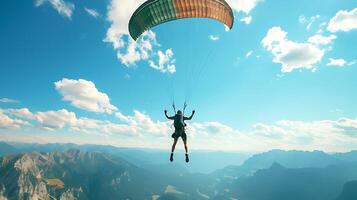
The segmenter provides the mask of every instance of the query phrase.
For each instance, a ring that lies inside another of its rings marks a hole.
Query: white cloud
[[[343,59],[337,59],[329,58],[329,64],[328,62],[327,66],[336,66],[341,67],[345,66],[347,62]]]
[[[281,149],[313,150],[336,151],[344,151],[347,149],[353,149],[357,148],[357,119],[343,118],[335,121],[331,120],[325,120],[308,122],[300,121],[282,120],[272,124],[259,123],[255,124],[248,130],[238,130],[228,126],[218,123],[214,126],[215,128],[205,127],[205,123],[194,123],[189,126],[188,134],[195,134],[201,143],[192,138],[194,145],[202,146],[206,145],[213,148],[224,145],[224,148],[229,149],[237,149],[253,150],[251,149],[267,150],[276,148]],[[237,141],[239,141],[239,147],[237,147]],[[224,128],[216,128],[222,126]]]
[[[98,13],[99,12],[94,9],[91,9],[86,7],[84,8],[87,13],[91,16],[95,18],[97,18],[101,15]]]
[[[307,22],[307,20],[305,16],[304,15],[300,15],[299,18],[299,23],[303,24]]]
[[[233,10],[234,11],[238,12],[242,12],[246,14],[247,15],[256,7],[259,2],[263,2],[263,0],[227,0],[227,2],[231,7]],[[252,16],[246,16],[239,20],[240,21],[245,23],[246,24],[250,24],[252,20]],[[226,32],[229,31],[229,27],[225,27]]]
[[[106,40],[113,43],[114,48],[120,48],[124,42],[123,40],[122,42],[122,36],[125,35],[129,35],[128,28],[127,26],[131,16],[134,12],[145,0],[112,0],[108,8],[108,20],[112,23],[110,27],[107,32],[107,35]]]
[[[130,116],[130,115],[126,116],[120,112],[116,112],[115,115],[122,123],[115,123],[107,121],[98,120],[86,118],[79,118],[71,127],[72,131],[78,132],[89,133],[101,133],[109,135],[112,134],[117,134],[131,136],[137,136],[148,135],[158,137],[168,136],[172,131],[170,128],[170,123],[166,122],[158,121],[154,122],[149,115],[136,110],[134,110],[134,115]]]
[[[253,51],[248,51],[250,52],[247,52],[245,56],[248,58],[249,57],[253,54]]]
[[[67,111],[66,109],[62,109],[57,111],[52,111],[40,112],[36,113],[36,119],[41,125],[41,126],[47,130],[52,130],[61,129],[65,127],[67,125],[75,125],[77,119],[75,113]]]
[[[141,52],[137,51],[138,45],[135,41],[131,40],[130,39],[129,44],[127,50],[128,51],[124,54],[118,52],[117,56],[120,61],[125,65],[128,66],[132,65],[141,60],[142,60]]]
[[[62,95],[64,101],[68,101],[74,106],[81,109],[93,112],[104,113],[108,113],[110,114],[118,109],[115,106],[111,104],[108,95],[99,91],[98,90],[93,82],[81,79],[77,80],[63,78],[62,80],[55,82],[55,87],[58,92]]]
[[[327,22],[323,22],[319,24],[318,29],[316,32],[316,34],[322,34],[323,33],[326,26],[327,26]]]
[[[317,35],[311,36],[308,40],[308,42],[316,45],[327,45],[331,43],[331,42],[337,38],[335,35],[324,36],[319,34],[315,34]]]
[[[67,128],[75,132],[95,134],[103,134],[107,135],[116,134],[132,136],[135,135],[139,135],[136,129],[126,123],[122,124],[118,124],[107,121],[100,120],[87,118],[85,117],[77,118],[76,114],[65,109],[54,111],[36,112],[30,119],[33,121],[38,123],[40,128],[46,131],[54,131],[63,130]],[[4,124],[9,127],[20,127],[20,125],[27,125],[30,123],[19,120],[13,120],[5,115],[5,117],[1,116],[2,113],[0,109],[0,122],[0,127]],[[11,114],[14,115],[13,109],[9,109],[4,111],[4,113],[10,113],[12,110]],[[31,112],[27,108],[26,109],[30,114]],[[18,117],[24,118],[22,115]]]
[[[354,60],[349,62],[346,64],[349,66],[355,65],[357,62],[357,60]]]
[[[299,18],[299,22],[302,24],[307,24],[306,26],[306,30],[310,30],[314,22],[318,20],[321,16],[320,15],[316,15],[309,18],[307,18],[303,15],[300,15]]]
[[[39,124],[39,127],[46,131],[54,131],[63,130],[67,128],[74,132],[93,134],[102,134],[109,135],[113,134],[128,135],[132,136],[133,135],[137,135],[137,132],[130,126],[126,124],[118,124],[107,121],[92,119],[84,117],[78,118],[77,119],[76,114],[65,109],[60,109],[62,110],[52,111],[38,112],[34,114],[34,118],[31,119]]]
[[[205,122],[201,123],[193,123],[191,127],[188,128],[191,129],[193,133],[191,134],[202,135],[202,134],[209,135],[223,134],[225,135],[230,134],[235,131],[234,130],[234,129],[228,126],[218,122]]]
[[[151,119],[149,115],[142,113],[136,110],[134,112],[134,116],[129,117],[130,121],[129,122],[130,125],[138,125],[138,129],[142,131],[146,131],[150,133],[153,133],[157,135],[166,135],[169,130],[169,123],[159,121],[155,122]]]
[[[130,121],[129,117],[120,112],[116,112],[115,115],[118,119],[124,122],[129,122]]]
[[[327,139],[332,136],[333,137],[338,137],[342,138],[342,137],[351,135],[351,131],[355,131],[353,136],[357,136],[357,119],[341,118],[335,121],[331,120],[325,120],[309,122],[284,120],[277,122],[277,125],[285,129],[288,129],[294,132],[295,136],[298,136],[298,134],[305,134],[312,138],[319,139]]]
[[[5,103],[20,103],[20,101],[8,98],[2,98],[1,97],[0,102]]]
[[[134,115],[132,116],[126,116],[119,112],[116,113],[116,117],[127,124],[131,129],[137,131],[135,132],[149,133],[155,136],[167,136],[171,131],[169,122],[165,122],[159,121],[154,122],[149,115],[146,114],[136,110],[134,110]]]
[[[51,131],[66,130],[67,128],[74,132],[94,134],[102,134],[109,135],[116,134],[130,136],[149,135],[159,137],[167,136],[173,131],[170,127],[170,122],[166,121],[153,121],[150,116],[140,111],[134,110],[134,115],[128,116],[116,111],[115,115],[122,123],[115,123],[105,120],[92,119],[84,117],[78,118],[75,113],[64,109],[32,113],[28,108],[23,108],[21,109],[0,109],[0,128],[20,128],[24,126],[29,126],[30,122],[38,124],[40,128],[46,131]],[[18,117],[19,119],[15,119],[12,117]],[[28,121],[21,120],[23,119],[30,120]]]
[[[357,8],[352,9],[354,10],[349,11],[345,10],[341,10],[337,12],[335,16],[329,21],[328,25],[327,30],[331,32],[338,32],[340,31],[347,32],[354,29],[357,29]]]
[[[285,149],[293,149],[316,150],[316,149],[328,151],[341,151],[348,145],[354,149],[357,145],[357,119],[352,119],[342,118],[336,121],[328,120],[315,121],[309,122],[299,121],[283,120],[279,121],[273,125],[269,125],[260,123],[260,124],[253,126],[252,133],[256,135],[265,137],[267,141],[270,145],[273,144],[278,148]]]
[[[149,115],[136,110],[134,110],[134,115],[130,116],[127,116],[119,112],[115,113],[116,117],[122,122],[120,123],[115,123],[108,121],[87,118],[85,117],[77,118],[75,113],[62,109],[63,110],[56,111],[38,112],[36,115],[36,120],[40,123],[41,127],[51,131],[63,129],[67,127],[72,131],[75,132],[91,134],[103,134],[108,135],[117,134],[125,136],[137,136],[148,135],[158,137],[168,136],[172,131],[170,128],[170,123],[166,122],[158,121],[154,122]]]
[[[314,69],[315,67],[314,65],[320,62],[324,54],[324,50],[320,49],[314,45],[309,43],[298,43],[287,39],[287,32],[283,31],[280,27],[273,27],[267,31],[267,35],[263,38],[262,43],[265,48],[272,53],[274,57],[273,62],[282,64],[281,72],[291,72],[294,70],[303,68],[308,69]]]
[[[271,125],[267,125],[262,123],[258,123],[253,125],[253,131],[252,131],[254,135],[266,137],[274,139],[280,139],[284,137],[287,133],[286,132],[283,128],[277,126]]]
[[[0,109],[0,129],[2,128],[7,129],[11,129],[15,128],[16,129],[20,128],[24,126],[28,126],[30,124],[27,122],[22,120],[10,118],[9,116],[5,114],[4,110]]]
[[[160,71],[161,72],[166,73],[166,72],[171,74],[176,72],[176,68],[174,62],[175,64],[175,60],[173,57],[173,51],[170,49],[169,49],[164,52],[163,53],[160,49],[157,54],[157,55],[159,59],[157,65],[154,61],[150,60],[149,61],[149,66],[153,68]]]
[[[118,52],[118,58],[122,63],[128,67],[135,65],[136,62],[143,60],[147,60],[152,53],[153,51],[153,46],[157,46],[156,38],[155,33],[151,31],[147,31],[136,41],[135,41],[130,38],[129,37],[128,46],[125,53],[124,54],[119,51]]]
[[[7,109],[3,111],[10,115],[23,119],[27,119],[29,120],[34,119],[35,116],[34,115],[28,108],[23,108],[19,109]]]
[[[42,5],[47,2],[48,4],[49,2],[52,6],[59,14],[68,18],[71,19],[71,17],[75,8],[74,4],[67,2],[63,0],[36,0],[35,5],[38,7]]]
[[[232,8],[234,10],[238,12],[243,12],[247,14],[248,14],[255,8],[258,3],[264,1],[262,0],[227,0],[227,2]]]
[[[356,133],[356,137],[357,135],[357,119],[344,118],[340,118],[336,123],[335,121],[336,126],[340,128],[344,128],[345,130],[351,128],[355,129]]]
[[[252,20],[252,16],[249,16],[245,17],[241,19],[240,20],[240,21],[245,23],[246,24],[250,24]]]
[[[209,39],[213,41],[217,41],[221,38],[219,36],[211,35],[209,35]]]
[[[118,134],[130,136],[134,136],[137,135],[136,131],[132,129],[131,128],[130,126],[123,124],[108,123],[101,127],[101,129],[102,133],[111,134]]]
[[[136,110],[134,110],[134,115],[130,116],[127,116],[119,112],[115,113],[115,115],[122,123],[114,123],[109,121],[105,121],[93,119],[85,118],[83,117],[75,120],[71,123],[67,123],[70,127],[72,131],[76,132],[91,133],[100,133],[108,135],[115,134],[130,136],[138,136],[147,135],[159,137],[168,136],[172,132],[170,128],[170,123],[158,121],[154,122],[149,115]]]
[[[137,131],[130,126],[126,124],[118,124],[107,121],[104,121],[86,118],[79,118],[73,126],[71,126],[71,130],[75,132],[92,133],[106,134],[107,135],[116,134],[130,136],[138,135]]]
[[[319,28],[325,28],[323,27],[327,26],[327,22],[323,22],[319,24]]]

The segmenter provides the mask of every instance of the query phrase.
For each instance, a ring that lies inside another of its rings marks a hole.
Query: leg
[[[173,153],[175,149],[175,147],[177,143],[178,138],[174,138],[174,142],[172,146],[172,149],[170,157],[170,161],[173,162]]]
[[[183,141],[186,154],[188,154],[187,140],[186,137],[182,137],[182,139]]]
[[[184,145],[186,154],[185,155],[186,159],[184,160],[187,162],[189,162],[188,152],[187,141],[187,137],[185,133],[183,133],[182,138]]]
[[[174,138],[174,141],[172,146],[171,153],[173,153],[175,149],[176,143],[177,145],[178,138]]]

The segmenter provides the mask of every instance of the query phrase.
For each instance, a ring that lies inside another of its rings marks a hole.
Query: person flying
[[[167,113],[167,110],[164,111],[164,112],[167,119],[174,120],[174,125],[175,131],[172,135],[172,138],[174,138],[174,140],[171,151],[170,160],[172,163],[173,161],[173,155],[175,148],[177,142],[179,137],[181,137],[183,141],[185,149],[186,155],[185,153],[186,158],[186,162],[189,162],[188,152],[187,141],[187,136],[185,132],[185,128],[187,125],[185,124],[185,120],[191,120],[194,114],[195,114],[195,110],[193,110],[191,116],[189,117],[185,117],[181,111],[179,109],[177,112],[174,116],[170,117]]]

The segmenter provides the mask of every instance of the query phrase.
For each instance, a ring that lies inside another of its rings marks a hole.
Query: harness
[[[182,117],[184,117],[185,109],[187,108],[187,104],[185,100],[183,108]],[[174,100],[172,106],[175,114],[176,116],[176,108]],[[187,124],[183,121],[185,120],[182,120],[183,124],[182,129],[183,129],[183,133],[186,125]],[[170,127],[172,128],[170,129],[173,129],[173,125],[176,131],[176,127],[174,126],[174,122],[173,122]]]

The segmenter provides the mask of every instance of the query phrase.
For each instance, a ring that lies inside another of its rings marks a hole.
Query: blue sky
[[[227,32],[221,23],[205,19],[192,19],[175,21],[155,27],[136,42],[128,38],[127,23],[132,13],[143,1],[116,0],[79,2],[70,0],[35,0],[31,1],[5,0],[0,8],[0,140],[30,142],[67,142],[108,144],[123,146],[166,148],[170,146],[170,123],[165,120],[162,110],[167,109],[172,113],[171,105],[173,98],[180,108],[186,99],[188,103],[187,113],[196,108],[197,113],[188,130],[191,148],[251,151],[267,150],[273,148],[336,151],[345,151],[357,148],[357,95],[355,91],[357,70],[356,40],[357,28],[357,10],[354,0],[307,1],[247,0],[228,1],[234,11],[235,21],[233,29]]]

